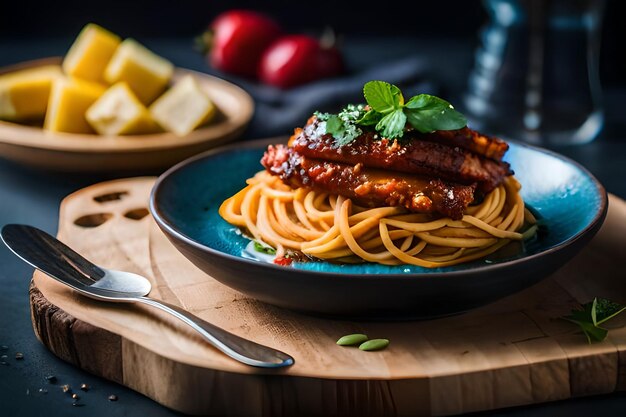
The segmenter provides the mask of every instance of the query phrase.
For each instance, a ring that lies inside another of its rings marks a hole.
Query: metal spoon
[[[248,365],[267,368],[278,368],[292,365],[295,361],[292,357],[282,352],[239,337],[201,319],[179,307],[146,297],[151,289],[151,284],[145,277],[132,273],[105,269],[90,262],[58,240],[45,232],[34,227],[24,225],[10,224],[4,226],[0,234],[5,244],[22,260],[60,282],[72,288],[83,295],[102,301],[130,303],[143,303],[160,309],[169,313],[194,329],[210,344],[232,358]]]

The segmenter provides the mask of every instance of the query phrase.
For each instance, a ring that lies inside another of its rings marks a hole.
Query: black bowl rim
[[[172,224],[168,223],[160,211],[157,202],[161,185],[172,175],[188,166],[199,162],[208,157],[234,149],[262,148],[271,144],[286,143],[287,136],[281,136],[258,140],[250,140],[238,143],[233,143],[206,151],[182,161],[170,168],[158,177],[151,191],[149,205],[150,212],[160,228],[172,238],[182,242],[210,255],[229,261],[247,264],[253,267],[268,268],[279,273],[288,271],[291,273],[295,272],[302,275],[314,276],[343,277],[353,279],[378,279],[382,278],[395,279],[442,279],[501,271],[506,270],[515,265],[536,261],[560,252],[591,232],[597,231],[604,220],[608,209],[608,196],[604,187],[590,171],[577,162],[556,152],[518,141],[507,139],[509,143],[551,156],[578,168],[592,180],[601,198],[601,206],[592,220],[586,227],[576,234],[556,245],[540,252],[520,258],[493,264],[489,264],[466,270],[425,273],[348,273],[306,270],[291,268],[244,258],[222,252],[204,245],[180,232]]]

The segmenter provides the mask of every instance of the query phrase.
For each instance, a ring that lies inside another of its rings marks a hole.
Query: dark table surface
[[[6,365],[0,365],[0,416],[60,416],[83,415],[108,417],[138,415],[160,416],[179,415],[128,389],[82,371],[56,358],[37,341],[31,328],[28,299],[28,287],[32,269],[13,256],[4,246],[0,244],[0,355],[7,355]],[[112,178],[108,176],[55,175],[21,167],[0,159],[0,226],[9,223],[28,223],[54,234],[57,228],[58,206],[64,196],[90,184]],[[376,61],[401,57],[408,53],[417,53],[428,57],[440,79],[449,91],[462,91],[472,60],[472,43],[468,41],[443,41],[435,42],[409,38],[379,39],[345,39],[345,50],[348,62],[354,68]],[[605,88],[607,123],[599,138],[587,145],[553,149],[583,164],[614,194],[626,199],[626,113],[622,104],[626,101],[626,89]],[[481,414],[495,416],[523,416],[622,415],[626,409],[626,394],[612,394],[496,411]],[[64,54],[71,39],[28,40],[0,39],[0,66],[43,57]],[[146,44],[178,65],[202,71],[208,70],[204,60],[193,51],[190,39],[150,39]],[[84,407],[73,407],[71,398],[61,392],[61,384],[69,384],[76,389],[82,383],[86,383],[92,388],[87,392],[78,391]],[[262,131],[262,127],[253,125],[242,139],[251,139]],[[56,375],[57,383],[51,384],[44,379],[48,375]],[[111,394],[118,395],[118,402],[110,402],[107,398]],[[23,352],[23,360],[15,360],[15,352]]]

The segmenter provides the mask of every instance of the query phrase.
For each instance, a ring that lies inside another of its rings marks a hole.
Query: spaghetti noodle
[[[431,214],[411,213],[400,207],[386,207],[368,208],[359,206],[343,196],[323,193],[304,187],[293,189],[265,170],[247,180],[247,186],[222,204],[218,212],[227,222],[246,229],[252,237],[276,249],[278,258],[282,258],[289,250],[298,251],[315,258],[350,263],[366,261],[389,265],[408,264],[431,268],[454,265],[485,257],[514,240],[520,241],[534,236],[537,230],[536,219],[525,206],[519,192],[521,185],[510,175],[478,205],[468,207],[460,221]]]

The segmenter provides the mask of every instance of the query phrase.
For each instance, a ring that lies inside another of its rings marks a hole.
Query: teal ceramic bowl
[[[160,227],[180,252],[201,269],[219,281],[256,299],[282,307],[310,313],[348,318],[378,319],[425,318],[457,313],[488,303],[532,285],[556,270],[574,256],[595,234],[603,222],[607,209],[607,195],[601,184],[582,166],[560,155],[541,149],[513,142],[505,158],[510,163],[522,185],[522,195],[525,201],[540,217],[544,226],[538,237],[524,244],[511,244],[485,259],[450,267],[431,269],[408,265],[388,266],[367,263],[344,265],[322,262],[294,263],[290,266],[279,266],[263,260],[251,259],[246,248],[250,241],[219,216],[218,209],[222,202],[245,186],[245,180],[261,169],[260,158],[270,141],[254,141],[212,150],[182,162],[164,173],[155,184],[150,201],[151,212]]]

